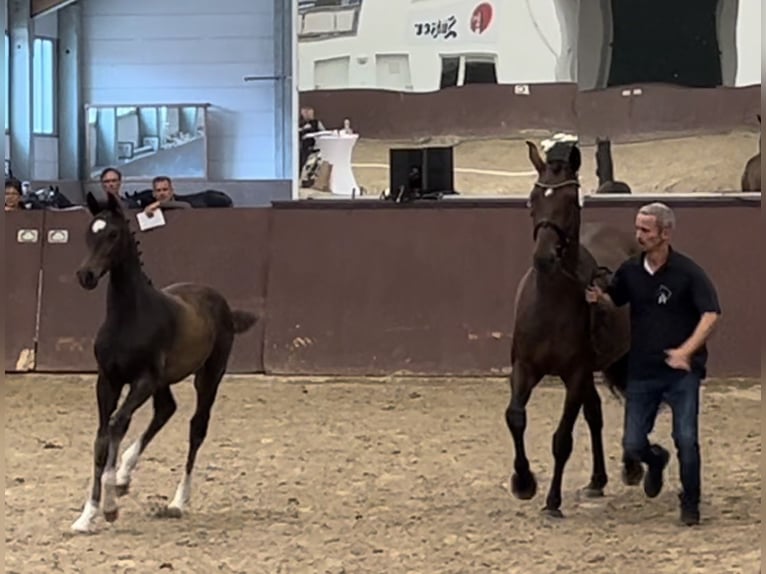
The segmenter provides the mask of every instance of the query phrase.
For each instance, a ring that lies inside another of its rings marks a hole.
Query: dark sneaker
[[[663,485],[663,476],[664,470],[668,463],[670,458],[669,452],[665,449],[658,445],[652,445],[651,450],[652,454],[655,459],[652,463],[648,464],[648,468],[645,476],[643,485],[646,496],[650,498],[654,498],[661,492]]]
[[[688,526],[692,526],[700,524],[700,513],[698,509],[686,507],[682,507],[681,510],[680,516],[682,523]]]
[[[692,504],[684,501],[683,494],[679,494],[680,506],[681,504],[680,518],[682,523],[687,526],[692,526],[700,524],[700,513],[698,504]]]

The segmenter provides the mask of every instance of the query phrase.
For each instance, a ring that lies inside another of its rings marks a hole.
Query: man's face
[[[21,197],[18,191],[12,186],[6,186],[5,189],[5,206],[6,210],[14,210],[19,208],[20,202]]]
[[[102,188],[105,193],[109,193],[118,196],[120,191],[121,183],[119,176],[113,171],[108,171],[106,173],[101,181]]]
[[[156,200],[162,203],[168,201],[172,199],[174,194],[172,186],[170,182],[162,180],[156,183],[153,190],[153,193]]]
[[[662,246],[669,241],[669,230],[660,229],[656,217],[651,215],[638,214],[635,221],[636,239],[646,253]]]

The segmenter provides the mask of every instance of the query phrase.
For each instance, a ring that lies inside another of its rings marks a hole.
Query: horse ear
[[[532,141],[526,140],[529,152],[529,158],[531,162],[539,174],[545,172],[545,163],[541,157],[537,147]]]
[[[115,195],[111,193],[107,193],[107,206],[109,210],[115,213],[121,213],[122,209],[120,203]]]
[[[101,207],[98,201],[95,197],[92,192],[88,192],[86,196],[86,203],[89,210],[91,214],[95,216],[101,211]]]

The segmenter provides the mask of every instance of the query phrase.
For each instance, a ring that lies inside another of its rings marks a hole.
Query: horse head
[[[535,243],[533,258],[534,267],[538,272],[549,273],[561,269],[565,264],[571,269],[578,255],[579,243],[581,200],[578,172],[581,161],[580,151],[568,140],[555,140],[549,145],[544,162],[534,142],[527,141],[530,161],[537,171],[538,177],[530,194],[528,204],[533,222],[533,239]]]
[[[128,222],[125,217],[119,201],[113,194],[107,194],[107,200],[105,205],[100,204],[90,191],[86,197],[88,208],[93,217],[88,226],[85,238],[88,254],[76,273],[79,283],[84,289],[91,290],[96,288],[100,279],[116,265],[124,261],[135,245]]]

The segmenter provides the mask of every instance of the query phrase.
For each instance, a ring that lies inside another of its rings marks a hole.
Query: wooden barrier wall
[[[522,200],[451,200],[438,203],[402,206],[365,202],[283,202],[269,208],[179,211],[167,213],[168,226],[139,234],[146,269],[156,286],[178,281],[201,281],[221,290],[235,307],[252,310],[264,316],[256,329],[237,340],[229,372],[325,375],[499,375],[509,373],[514,290],[529,261],[531,250],[530,218]],[[88,215],[86,211],[6,214],[6,282],[7,288],[6,371],[93,372],[95,365],[91,346],[104,313],[104,285],[89,293],[78,286],[74,273],[84,254],[84,232]],[[711,345],[710,376],[760,376],[760,333],[757,321],[761,303],[757,266],[760,260],[760,201],[696,201],[668,199],[676,211],[679,224],[675,245],[701,262],[716,284],[725,314]],[[618,202],[590,199],[584,212],[584,220],[603,221],[631,230],[636,208],[646,200],[639,197]]]

